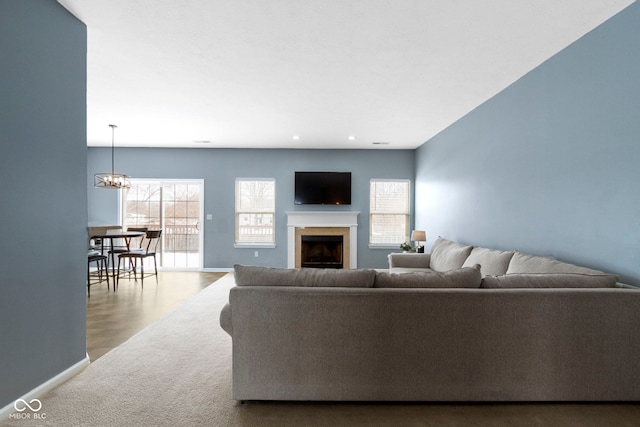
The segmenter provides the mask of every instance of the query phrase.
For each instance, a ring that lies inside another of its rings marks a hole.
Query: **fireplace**
[[[343,236],[330,235],[326,236],[320,235],[301,235],[301,267],[306,268],[326,268],[343,269]]]
[[[357,268],[357,218],[359,211],[333,211],[327,212],[297,211],[287,213],[288,239],[287,248],[288,268],[302,268],[303,246],[307,247],[304,251],[307,258],[314,258],[305,260],[305,266],[325,268],[336,268],[353,269]],[[324,265],[312,265],[319,262]],[[303,238],[306,242],[303,245]]]

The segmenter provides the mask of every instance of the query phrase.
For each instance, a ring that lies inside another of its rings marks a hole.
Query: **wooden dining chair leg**
[[[107,284],[107,287],[109,291],[110,289],[109,279],[108,264],[106,260],[107,259],[102,259],[100,263],[103,267],[104,268],[100,270],[100,275],[99,273],[100,280],[102,280],[102,276],[103,272],[104,272]]]
[[[99,258],[93,259],[88,261],[87,268],[87,296],[90,297],[90,289],[92,284],[98,284],[102,282],[102,281],[106,281],[108,290],[110,288],[108,268],[108,262],[106,258]],[[91,283],[91,263],[96,262],[96,273],[94,277],[97,277],[97,282]],[[103,275],[105,276],[103,279]]]
[[[136,259],[134,258],[129,257],[127,258],[128,266],[128,280],[130,280],[131,276],[131,272],[133,271],[134,276],[134,280],[138,280],[136,278],[136,269],[137,271]]]
[[[129,279],[130,277],[130,271],[133,270],[134,277],[134,281],[137,281],[137,257],[130,257],[129,260],[129,269],[130,267],[129,275]]]
[[[157,265],[156,258],[155,253],[153,257],[155,273],[156,278],[156,282],[158,282],[158,276]]]
[[[141,288],[143,288],[144,272],[144,259],[141,259]]]
[[[103,264],[101,259],[97,259],[99,260],[96,260],[97,274],[98,278],[98,282],[102,282],[102,272]]]
[[[118,261],[117,270],[114,280],[114,292],[119,285],[120,273],[120,267],[121,259],[122,258],[118,257]]]

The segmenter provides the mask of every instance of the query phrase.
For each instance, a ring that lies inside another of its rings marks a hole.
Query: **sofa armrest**
[[[220,315],[220,326],[231,336],[233,336],[232,318],[231,313],[231,307],[228,302],[222,309]]]
[[[430,253],[392,253],[388,255],[389,268],[430,268]]]
[[[627,289],[633,289],[640,290],[640,288],[636,286],[619,282],[618,281],[614,287],[618,288]]]

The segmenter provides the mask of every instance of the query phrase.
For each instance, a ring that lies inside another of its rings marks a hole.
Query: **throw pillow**
[[[615,287],[618,280],[618,276],[605,274],[599,275],[571,273],[545,274],[510,274],[498,276],[487,276],[483,278],[481,287],[484,288],[608,288]]]
[[[482,278],[480,271],[480,264],[475,266],[462,268],[444,272],[431,271],[419,272],[413,272],[398,274],[382,272],[377,272],[376,275],[374,287],[381,288],[479,288],[481,284]]]
[[[444,271],[460,269],[472,250],[472,246],[463,246],[441,237],[439,237],[433,245],[431,251],[430,268],[437,271]]]
[[[514,256],[514,251],[502,251],[479,247],[473,247],[469,255],[461,267],[469,267],[477,264],[481,264],[481,273],[483,276],[492,275],[494,276],[506,274],[511,258]]]
[[[529,255],[516,251],[510,261],[506,274],[529,273],[568,273],[591,274],[601,275],[606,273],[601,271],[579,266],[564,262],[559,261],[551,257],[545,257]]]

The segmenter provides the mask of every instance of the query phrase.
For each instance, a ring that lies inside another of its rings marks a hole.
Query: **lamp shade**
[[[422,241],[426,241],[426,232],[422,230],[413,230],[411,234],[411,236],[410,240],[419,242]]]
[[[411,239],[415,242],[423,242],[427,240],[427,233],[426,233],[422,230],[413,230],[411,233]]]

